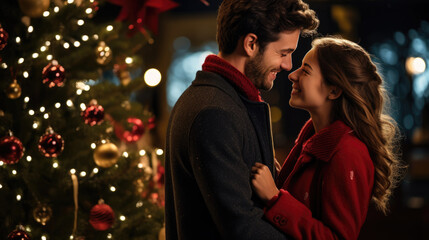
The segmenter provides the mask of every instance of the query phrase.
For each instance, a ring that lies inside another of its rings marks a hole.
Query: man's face
[[[279,34],[279,38],[277,41],[267,44],[263,52],[259,51],[255,56],[249,59],[245,64],[245,69],[244,67],[245,74],[254,84],[258,89],[265,90],[270,90],[273,86],[274,81],[278,72],[284,70],[288,71],[292,69],[292,60],[291,56],[297,46],[300,34],[300,30],[284,32]]]

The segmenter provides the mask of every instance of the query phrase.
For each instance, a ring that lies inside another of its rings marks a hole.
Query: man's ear
[[[244,50],[249,57],[253,57],[259,50],[258,38],[255,34],[251,33],[249,33],[245,36],[244,37],[243,42],[243,46]]]
[[[333,100],[334,100],[340,97],[342,93],[342,89],[341,89],[337,86],[331,86],[330,89],[329,96],[328,94],[328,99]]]

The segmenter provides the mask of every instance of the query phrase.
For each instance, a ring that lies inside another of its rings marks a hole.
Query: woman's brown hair
[[[374,185],[373,187],[372,198],[378,209],[385,213],[387,212],[389,199],[392,193],[392,189],[396,186],[402,173],[403,167],[399,158],[399,151],[397,151],[398,140],[400,135],[396,123],[387,112],[388,97],[383,84],[383,80],[370,56],[362,47],[355,43],[347,40],[336,37],[325,37],[316,39],[313,41],[312,45],[316,52],[322,75],[326,84],[339,87],[342,91],[342,95],[335,101],[333,114],[334,119],[339,119],[352,128],[359,139],[365,143],[368,149],[375,168]]]

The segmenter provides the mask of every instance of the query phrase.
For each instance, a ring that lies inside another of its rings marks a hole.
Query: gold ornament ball
[[[120,156],[120,153],[116,145],[112,143],[106,143],[101,145],[96,148],[93,155],[96,165],[103,168],[108,168],[116,164]]]
[[[103,65],[107,64],[111,61],[113,54],[112,56],[112,51],[110,47],[106,45],[107,44],[103,41],[101,41],[96,48],[95,52],[96,54],[96,60],[98,64]]]
[[[47,222],[51,219],[52,215],[52,210],[48,205],[44,204],[39,204],[33,211],[33,216],[35,220],[44,226],[45,226]]]
[[[50,0],[19,0],[19,5],[22,12],[26,15],[30,17],[36,18],[42,16],[44,11],[48,9],[50,4]]]
[[[19,98],[21,95],[21,88],[19,84],[15,81],[9,85],[5,91],[8,97],[8,98],[13,99]]]

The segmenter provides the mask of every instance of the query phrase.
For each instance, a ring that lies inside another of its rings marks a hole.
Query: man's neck
[[[245,74],[244,69],[246,58],[237,54],[232,54],[226,55],[219,52],[218,56],[226,61],[242,73]]]

